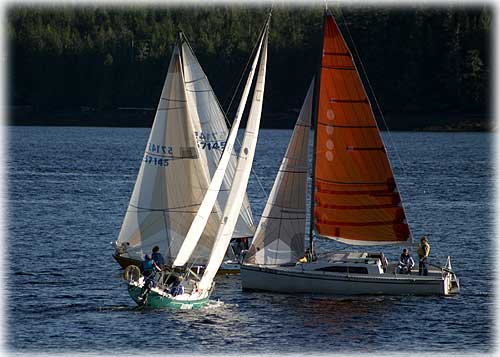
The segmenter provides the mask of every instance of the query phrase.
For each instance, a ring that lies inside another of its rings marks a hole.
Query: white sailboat
[[[145,254],[150,254],[153,247],[158,246],[165,257],[167,266],[171,266],[186,236],[217,167],[226,143],[228,131],[223,113],[208,80],[185,37],[181,33],[175,47],[144,156],[119,236],[115,244],[117,248],[113,256],[124,269],[129,265],[139,266]],[[211,206],[207,217],[208,223],[190,263],[202,267],[207,263],[236,168],[236,158],[231,155],[225,170],[215,204]],[[237,239],[242,238],[251,238],[255,230],[252,214],[248,200],[245,196],[232,237]],[[222,268],[226,272],[239,272],[238,257],[228,250],[229,256]]]
[[[209,185],[203,196],[199,199],[195,217],[189,221],[190,226],[176,254],[173,264],[173,270],[160,276],[153,287],[144,296],[145,279],[139,275],[136,268],[127,268],[125,272],[130,296],[139,304],[154,307],[170,307],[184,309],[200,308],[206,304],[213,289],[214,278],[221,265],[237,225],[241,208],[245,202],[246,191],[254,156],[259,129],[262,107],[267,59],[267,36],[270,17],[265,25],[259,40],[259,44],[237,112],[236,117],[228,137],[225,149]],[[213,207],[217,204],[217,198],[232,155],[237,133],[253,80],[258,61],[260,62],[247,124],[241,146],[233,179],[231,183],[222,217],[214,235],[214,243],[210,250],[209,260],[201,277],[192,270],[192,266],[190,262],[200,248],[206,246],[203,238],[208,231],[212,234],[211,220]],[[182,292],[171,290],[170,284],[172,280],[182,285]]]
[[[321,64],[316,87],[316,102],[313,106],[312,86],[309,90],[280,169],[250,248],[241,267],[242,288],[248,290],[261,290],[286,293],[313,293],[343,295],[370,294],[412,294],[421,295],[436,294],[447,295],[459,292],[459,281],[449,262],[443,267],[430,269],[427,276],[414,271],[409,274],[398,274],[397,263],[388,263],[383,253],[355,252],[323,253],[314,259],[313,237],[332,239],[352,245],[412,244],[412,237],[391,167],[369,101],[349,50],[330,10],[325,11]],[[306,262],[298,262],[304,251],[306,201],[308,126],[312,117],[311,112],[315,113],[311,208],[310,212],[311,226],[309,249],[312,253]]]

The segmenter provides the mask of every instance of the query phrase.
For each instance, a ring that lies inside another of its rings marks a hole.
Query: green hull
[[[128,285],[128,291],[133,300],[140,306],[146,306],[156,308],[169,308],[186,310],[193,309],[198,309],[203,307],[208,304],[209,299],[207,298],[202,299],[198,300],[184,301],[180,300],[174,300],[164,296],[160,295],[153,291],[150,292],[144,305],[138,298],[141,292],[141,288],[133,285]]]

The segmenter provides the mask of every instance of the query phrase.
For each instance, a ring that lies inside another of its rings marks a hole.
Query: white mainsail
[[[238,213],[242,204],[244,195],[246,190],[255,152],[262,109],[265,80],[267,57],[267,45],[269,20],[264,31],[263,45],[258,74],[246,129],[238,158],[236,173],[233,180],[224,212],[223,217],[216,236],[215,243],[209,261],[199,285],[200,290],[207,290],[211,288],[215,276],[223,259],[227,248],[230,242],[237,218]]]
[[[308,151],[314,81],[310,86],[303,104],[291,138],[260,221],[251,246],[245,257],[245,262],[254,264],[271,265],[277,265],[295,262],[303,255],[305,234],[308,164]]]
[[[216,202],[220,190],[224,180],[228,176],[226,173],[233,153],[233,149],[237,136],[238,130],[253,80],[255,71],[261,50],[263,40],[262,36],[248,77],[246,85],[243,92],[229,136],[225,145],[225,148],[209,187],[195,218],[192,223],[181,248],[173,264],[175,266],[183,266],[191,256],[204,230],[213,207]],[[227,194],[225,198],[227,202]]]
[[[223,112],[209,82],[207,77],[186,40],[181,45],[186,93],[192,120],[195,127],[195,137],[202,156],[206,157],[210,176],[213,177],[217,167],[228,136],[228,130]],[[246,194],[233,237],[252,237],[255,231],[255,227],[249,203]],[[231,156],[222,184],[215,208],[221,218],[226,203],[230,185],[234,176],[236,165],[236,156]]]
[[[182,70],[182,60],[178,46],[175,46],[150,135],[134,188],[117,242],[130,244],[127,251],[130,258],[142,259],[144,253],[150,252],[153,246],[158,245],[169,262],[175,258],[208,187],[210,180],[206,161],[202,160],[195,138],[193,122],[190,117]],[[209,221],[196,251],[196,256],[208,258],[220,220],[216,212],[210,215]]]

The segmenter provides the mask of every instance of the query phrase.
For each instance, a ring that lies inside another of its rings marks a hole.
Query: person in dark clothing
[[[141,290],[141,294],[139,296],[139,300],[145,300],[151,289],[154,285],[154,279],[156,271],[161,271],[160,267],[156,263],[149,255],[145,255],[145,259],[141,265],[141,272],[144,277],[144,284]]]
[[[170,289],[170,294],[173,296],[182,295],[184,291],[184,288],[181,283],[182,280],[179,276],[173,283]]]
[[[152,251],[152,256],[151,256],[154,261],[158,266],[158,267],[163,268],[164,266],[164,259],[161,253],[160,252],[160,248],[157,246],[155,246]]]
[[[410,255],[408,249],[403,249],[403,251],[400,257],[398,268],[399,275],[400,274],[411,274],[411,270],[415,264],[413,259]]]

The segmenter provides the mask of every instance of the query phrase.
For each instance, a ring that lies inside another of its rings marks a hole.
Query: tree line
[[[180,30],[187,36],[223,107],[227,109],[270,8],[230,4],[214,6],[168,7],[115,7],[59,5],[55,7],[45,6],[11,6],[7,12],[9,99],[10,106],[30,106],[32,115],[85,108],[98,112],[127,107],[156,108],[174,44]],[[489,91],[490,87],[492,10],[489,6],[462,7],[457,6],[385,8],[366,6],[332,7],[342,31],[353,52],[359,54],[357,60],[366,70],[369,80],[386,115],[423,117],[438,113],[467,113],[486,118],[489,111]],[[323,7],[274,6],[269,41],[269,52],[263,124],[267,126],[292,127],[310,81],[317,69],[323,19]],[[389,126],[399,126],[390,120]]]

